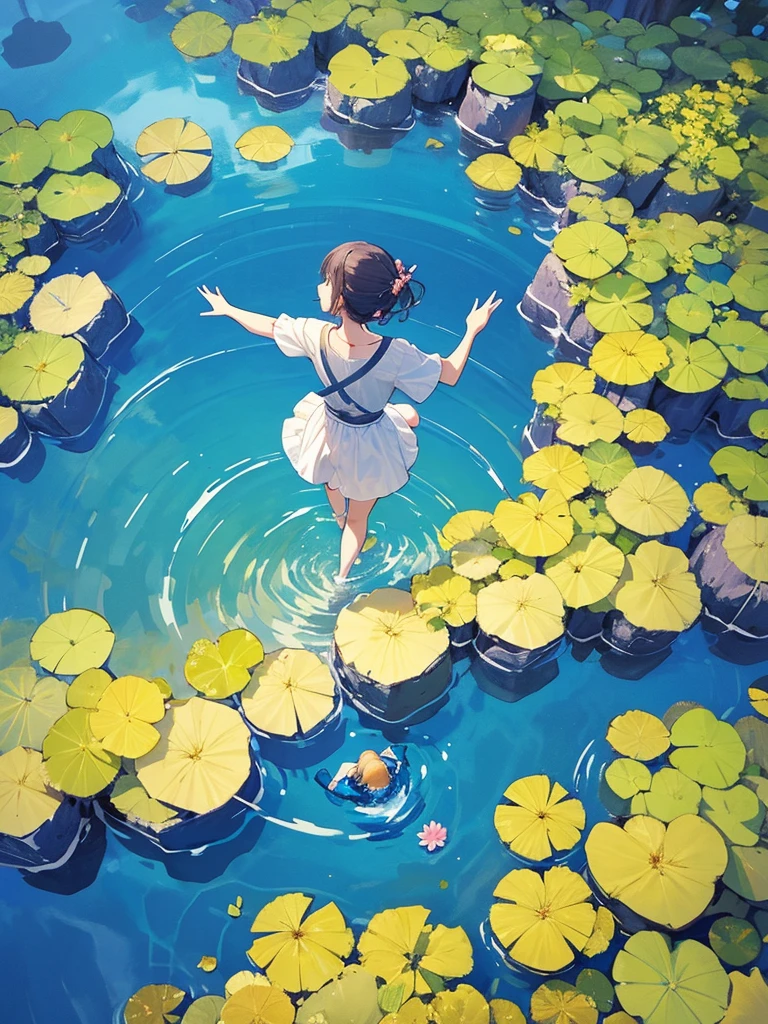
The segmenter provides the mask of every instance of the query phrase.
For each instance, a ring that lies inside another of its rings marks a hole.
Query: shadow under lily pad
[[[36,21],[29,17],[25,17],[14,25],[10,35],[2,40],[2,55],[7,64],[13,69],[39,65],[55,61],[70,46],[71,38],[60,22]]]

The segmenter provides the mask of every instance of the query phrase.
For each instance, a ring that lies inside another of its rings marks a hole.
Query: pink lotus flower
[[[422,831],[417,833],[420,841],[419,845],[426,847],[428,853],[434,852],[436,849],[444,846],[447,839],[447,829],[439,823],[432,820],[428,825],[424,823]]]

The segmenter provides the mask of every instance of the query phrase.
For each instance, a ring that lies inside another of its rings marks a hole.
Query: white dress
[[[336,419],[326,408],[326,400],[336,411],[350,411],[338,392],[325,399],[314,393],[307,394],[293,409],[294,416],[284,422],[282,437],[284,450],[299,475],[312,484],[327,484],[348,499],[363,500],[383,497],[396,491],[406,483],[418,453],[417,438],[402,415],[389,401],[396,387],[417,403],[424,401],[437,386],[442,368],[442,358],[436,354],[426,354],[404,339],[395,338],[380,360],[364,377],[344,388],[352,400],[371,412],[383,409],[385,414],[376,421],[365,425],[349,424]],[[292,357],[304,356],[311,360],[323,386],[330,384],[323,368],[320,353],[321,331],[329,322],[311,318],[294,318],[282,313],[274,324],[274,338],[282,353]],[[368,359],[343,359],[327,345],[326,352],[332,371],[341,382]]]

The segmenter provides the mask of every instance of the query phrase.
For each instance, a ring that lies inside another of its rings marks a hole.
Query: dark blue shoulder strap
[[[352,399],[345,390],[349,385],[361,379],[375,367],[386,353],[393,339],[389,337],[384,337],[371,357],[349,375],[340,381],[335,376],[330,366],[326,348],[329,329],[323,328],[320,340],[320,354],[323,368],[330,382],[328,386],[315,393],[319,396],[324,398],[336,393],[346,402],[354,406],[362,412],[369,412]]]

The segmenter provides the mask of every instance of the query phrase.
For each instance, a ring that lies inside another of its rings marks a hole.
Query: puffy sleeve
[[[398,344],[402,353],[400,364],[395,381],[395,386],[413,400],[417,402],[422,402],[428,398],[434,390],[438,383],[442,369],[442,360],[438,354],[428,354],[403,339],[398,339]]]
[[[306,318],[293,318],[287,314],[283,313],[274,321],[274,339],[283,354],[290,357],[299,357],[303,356],[311,358],[316,351],[322,322],[317,320]]]

